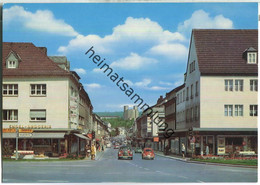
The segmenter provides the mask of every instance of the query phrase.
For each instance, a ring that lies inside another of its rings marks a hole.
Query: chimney
[[[47,48],[45,47],[37,47],[44,53],[47,57]]]

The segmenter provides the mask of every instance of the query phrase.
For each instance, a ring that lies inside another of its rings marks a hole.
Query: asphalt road
[[[3,162],[2,175],[4,183],[86,183],[109,182],[173,182],[236,182],[257,182],[257,169],[236,167],[229,167],[210,165],[188,163],[158,156],[155,157],[155,160],[141,160],[141,154],[134,154],[134,160],[117,160],[117,149],[107,149],[101,156],[99,160],[95,161],[82,160],[63,162],[65,161],[41,162]]]

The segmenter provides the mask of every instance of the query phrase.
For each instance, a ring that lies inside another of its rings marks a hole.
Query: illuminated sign
[[[154,137],[153,140],[155,142],[159,142],[159,137]]]

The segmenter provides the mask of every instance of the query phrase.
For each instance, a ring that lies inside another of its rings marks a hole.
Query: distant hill
[[[123,118],[123,112],[122,111],[120,112],[95,112],[95,114],[97,114],[99,116],[118,116],[122,118]]]

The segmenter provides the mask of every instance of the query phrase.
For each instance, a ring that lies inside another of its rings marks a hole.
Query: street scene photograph
[[[2,10],[2,106],[1,183],[87,183],[123,184],[136,183],[258,183],[258,3],[248,2],[219,3],[199,2],[182,3],[172,2],[129,2],[107,3],[3,3]]]

